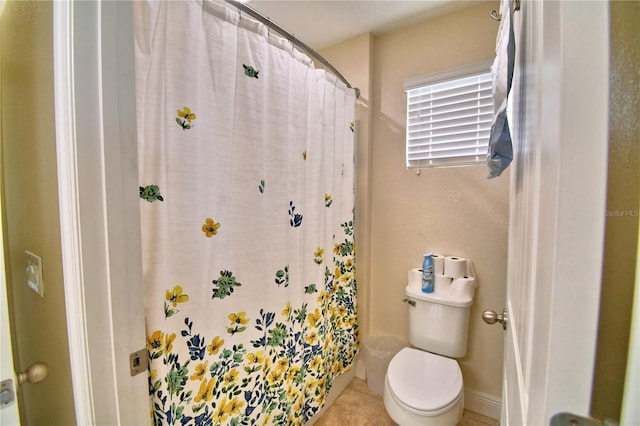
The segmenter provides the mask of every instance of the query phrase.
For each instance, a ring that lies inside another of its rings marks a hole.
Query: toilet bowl
[[[419,425],[455,426],[462,416],[464,405],[462,372],[455,358],[462,358],[466,354],[470,310],[476,285],[472,265],[467,262],[467,277],[457,283],[466,290],[461,292],[442,292],[424,293],[421,289],[420,280],[412,280],[410,275],[409,283],[405,290],[407,297],[404,301],[408,304],[409,334],[409,342],[413,348],[405,348],[396,354],[390,362],[386,373],[383,398],[386,411],[394,421],[402,426]]]
[[[385,407],[391,418],[401,426],[420,425],[455,426],[461,418],[464,404],[462,374],[458,363],[453,359],[412,348],[404,348],[391,360],[386,375],[383,400]]]

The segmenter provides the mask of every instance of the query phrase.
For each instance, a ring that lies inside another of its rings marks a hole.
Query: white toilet
[[[386,410],[392,419],[401,426],[418,425],[435,425],[439,426],[456,425],[462,415],[464,405],[462,372],[455,358],[463,357],[466,352],[470,306],[473,301],[472,297],[454,297],[447,294],[423,293],[418,285],[410,285],[405,289],[408,297],[405,301],[409,304],[409,342],[416,348],[405,348],[398,352],[389,363],[384,386],[384,403]]]

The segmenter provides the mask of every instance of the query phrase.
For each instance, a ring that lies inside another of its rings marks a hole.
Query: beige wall
[[[52,47],[52,3],[33,1],[15,2],[5,2],[2,12],[0,27],[1,94],[2,204],[5,220],[5,257],[15,353],[14,359],[16,370],[24,370],[34,362],[45,361],[51,368],[49,377],[41,384],[25,384],[20,389],[21,418],[24,425],[74,425],[75,421],[69,361],[62,273],[57,189],[54,115]],[[27,287],[25,269],[25,249],[42,256],[45,293],[44,299]]]
[[[619,420],[624,386],[635,278],[640,188],[640,83],[638,72],[640,65],[640,34],[637,29],[640,18],[640,2],[614,2],[610,4],[610,23],[611,27],[609,160],[607,210],[612,214],[606,218],[605,245],[597,355],[592,402],[592,416],[602,419],[607,418]]]
[[[420,266],[423,252],[430,251],[472,259],[476,268],[479,284],[471,314],[468,353],[461,363],[466,388],[501,397],[503,334],[501,327],[485,325],[480,318],[482,310],[491,308],[500,311],[505,301],[507,255],[509,172],[494,180],[487,180],[488,171],[485,165],[457,168],[425,169],[419,174],[405,168],[405,132],[406,110],[405,79],[493,58],[498,24],[489,17],[489,12],[498,7],[497,2],[487,2],[369,39],[370,68],[363,62],[365,47],[361,37],[324,50],[322,54],[339,69],[354,86],[370,83],[360,100],[359,108],[366,108],[370,122],[360,124],[370,127],[370,138],[360,133],[359,150],[367,153],[367,177],[357,181],[358,201],[355,220],[367,222],[357,247],[358,265],[359,304],[365,318],[363,334],[388,334],[407,338],[407,305],[402,302],[408,269]]]

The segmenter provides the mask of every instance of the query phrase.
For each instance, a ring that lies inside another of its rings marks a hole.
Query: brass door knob
[[[487,310],[483,311],[482,315],[482,319],[488,324],[494,324],[497,322],[502,324],[503,330],[506,330],[508,319],[507,311],[508,310],[504,309],[502,314],[498,314],[492,310]]]
[[[18,373],[18,382],[20,385],[24,383],[37,383],[41,382],[47,378],[49,371],[49,367],[46,363],[42,362],[37,362],[28,367],[26,371]]]

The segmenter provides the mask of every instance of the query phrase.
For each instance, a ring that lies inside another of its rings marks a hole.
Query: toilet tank
[[[470,308],[473,302],[473,298],[453,298],[446,295],[422,292],[420,287],[410,285],[406,288],[409,304],[409,342],[416,347],[434,353],[453,358],[461,358],[466,354]]]

